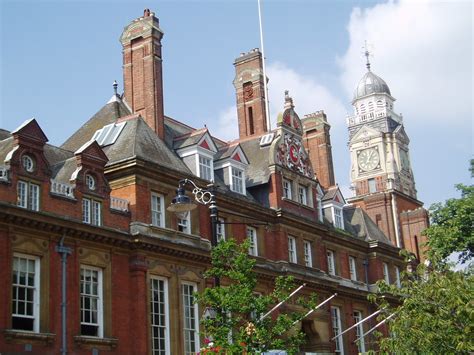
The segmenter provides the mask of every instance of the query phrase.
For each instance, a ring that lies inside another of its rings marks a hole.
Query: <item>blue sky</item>
[[[366,39],[372,46],[372,70],[386,81],[396,99],[395,111],[403,114],[406,130],[411,140],[410,151],[419,197],[427,205],[456,195],[453,185],[458,182],[469,183],[468,162],[473,152],[473,37],[473,6],[470,1],[445,2],[424,0],[407,1],[262,0],[265,47],[268,68],[270,109],[273,122],[283,107],[283,91],[289,89],[300,117],[320,109],[326,110],[331,127],[336,180],[348,196],[350,166],[345,118],[353,110],[350,104],[353,89],[366,70],[361,47]],[[155,12],[165,33],[163,41],[165,114],[197,128],[207,125],[213,134],[224,139],[237,138],[233,60],[241,53],[259,46],[257,0],[230,1],[17,1],[0,0],[0,61],[0,127],[12,130],[31,117],[36,117],[52,144],[59,145],[106,103],[112,94],[112,81],[117,80],[122,87],[122,58],[119,37],[124,26],[141,15],[146,7]]]

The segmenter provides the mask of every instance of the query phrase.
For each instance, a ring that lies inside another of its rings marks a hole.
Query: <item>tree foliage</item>
[[[420,264],[412,273],[406,272],[402,273],[401,287],[386,284],[385,281],[378,281],[379,293],[369,295],[369,299],[377,304],[383,311],[378,319],[385,319],[391,314],[396,313],[387,323],[392,336],[383,338],[380,333],[380,347],[383,352],[401,354],[467,354],[474,351],[474,275],[470,272],[456,272],[449,269],[449,265],[443,264],[428,267],[424,264]]]
[[[226,241],[221,241],[212,251],[212,267],[204,273],[206,278],[220,277],[222,286],[206,288],[201,294],[196,295],[197,302],[205,309],[211,309],[215,311],[215,317],[200,320],[204,329],[203,333],[207,343],[205,348],[201,349],[201,354],[208,353],[235,354],[252,353],[273,349],[285,349],[290,355],[297,352],[304,339],[304,334],[300,331],[293,329],[294,322],[302,318],[302,314],[297,312],[281,312],[275,317],[269,316],[262,320],[260,319],[272,306],[286,298],[295,288],[292,277],[277,277],[272,293],[264,295],[256,294],[257,276],[254,270],[256,260],[248,256],[249,242],[238,244],[235,240],[231,239]],[[314,306],[315,300],[295,296],[297,307],[307,309]]]
[[[461,198],[448,200],[443,204],[439,203],[433,204],[430,208],[431,226],[424,231],[424,235],[428,236],[428,258],[431,260],[440,260],[444,259],[454,252],[459,252],[459,261],[463,263],[474,257],[474,234],[473,230],[474,216],[474,185],[467,186],[459,183],[456,187],[461,193]],[[473,176],[474,170],[474,160],[471,160],[471,176]]]

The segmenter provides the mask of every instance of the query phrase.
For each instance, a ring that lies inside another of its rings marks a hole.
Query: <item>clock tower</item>
[[[422,259],[422,253],[419,246],[423,241],[421,231],[428,226],[428,212],[422,207],[423,203],[417,199],[417,193],[409,155],[409,139],[404,128],[402,116],[393,111],[395,99],[385,81],[371,71],[367,53],[367,71],[357,85],[352,103],[355,112],[347,118],[349,134],[349,147],[351,158],[351,181],[355,194],[348,202],[362,207],[379,227],[387,235],[394,245],[407,249]]]

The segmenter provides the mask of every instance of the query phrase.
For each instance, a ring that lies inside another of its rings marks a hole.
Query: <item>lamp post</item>
[[[185,184],[190,184],[193,188],[192,193],[196,201],[201,204],[209,206],[211,229],[211,247],[214,248],[217,244],[218,209],[213,191],[213,185],[210,185],[210,189],[206,190],[199,187],[190,179],[184,179],[179,181],[178,189],[176,190],[177,194],[173,199],[171,205],[166,209],[177,214],[189,212],[196,208],[198,206],[186,195],[185,188]],[[220,279],[217,275],[214,279],[214,287],[220,287]]]

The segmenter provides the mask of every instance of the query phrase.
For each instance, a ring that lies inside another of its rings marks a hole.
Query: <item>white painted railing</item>
[[[51,193],[52,193],[70,198],[74,198],[74,191],[75,185],[73,184],[69,184],[61,182],[56,181],[52,179],[51,180]]]
[[[8,170],[7,166],[0,166],[0,181],[8,181]]]
[[[110,196],[110,208],[116,210],[124,212],[128,212],[129,210],[128,205],[129,207],[129,201],[125,199],[118,198],[116,197]]]

